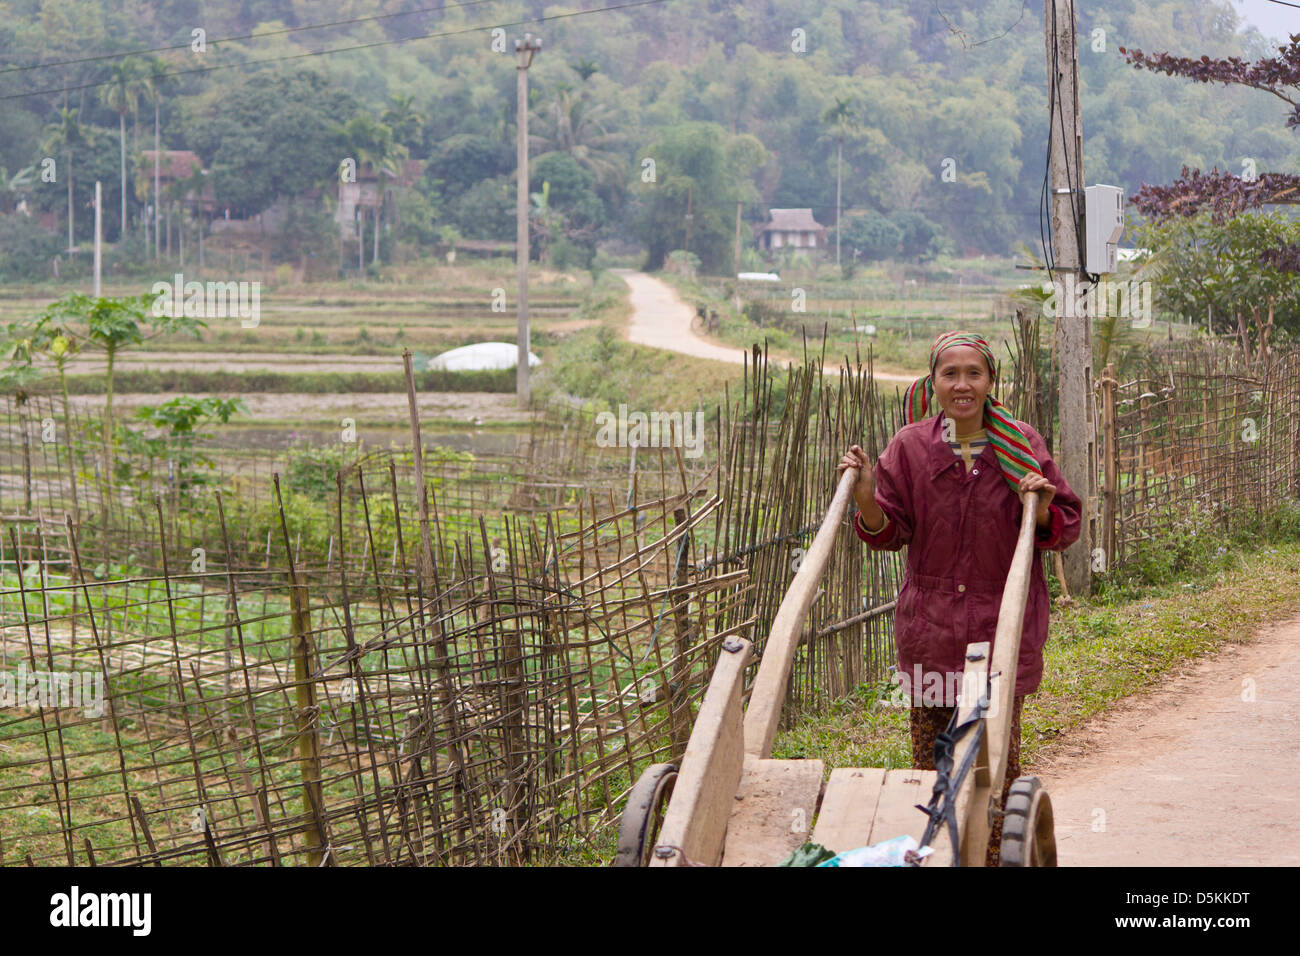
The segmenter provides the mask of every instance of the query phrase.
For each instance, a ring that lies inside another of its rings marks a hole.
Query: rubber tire
[[[612,865],[618,867],[639,867],[647,865],[664,811],[675,784],[678,768],[673,764],[651,764],[640,776],[631,790],[620,819],[618,850]]]
[[[1014,781],[1008,793],[1003,821],[999,863],[999,867],[1057,867],[1053,812],[1050,797],[1038,778],[1033,776],[1021,776]]]

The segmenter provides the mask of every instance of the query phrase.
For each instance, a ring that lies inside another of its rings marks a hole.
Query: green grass
[[[738,393],[743,367],[632,344],[622,337],[622,328],[630,311],[627,285],[615,275],[604,273],[593,288],[580,313],[580,318],[596,320],[600,323],[557,338],[542,372],[536,378],[534,393],[541,402],[562,394],[589,401],[598,408],[616,408],[621,402],[640,410],[693,411],[703,405],[707,422],[723,398],[723,383],[731,383],[733,399]]]
[[[114,389],[117,394],[140,393],[154,394],[200,392],[336,394],[343,393],[405,393],[406,387],[402,371],[337,373],[315,372],[290,373],[274,371],[233,372],[216,369],[118,369],[114,377]],[[512,368],[486,371],[458,372],[427,370],[414,373],[417,391],[513,393],[515,389],[515,373]],[[105,377],[100,375],[68,376],[68,391],[74,395],[99,395],[105,392]]]
[[[1161,545],[1174,563],[1139,563],[1110,579],[1099,575],[1095,596],[1070,608],[1053,608],[1043,677],[1038,691],[1026,699],[1022,720],[1022,765],[1031,772],[1036,759],[1058,740],[1128,696],[1158,684],[1185,663],[1213,653],[1225,644],[1248,642],[1255,628],[1300,611],[1300,508],[1257,524],[1252,546],[1249,528],[1232,537],[1217,536],[1197,551]],[[802,716],[776,739],[773,757],[823,759],[829,767],[910,767],[910,742],[906,709],[881,703],[887,685],[861,685],[853,695]]]

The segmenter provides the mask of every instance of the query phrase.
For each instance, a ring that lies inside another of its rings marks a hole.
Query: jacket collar
[[[930,461],[929,477],[932,481],[948,468],[961,465],[961,460],[954,453],[943,437],[943,427],[944,415],[941,411],[930,418],[926,434]],[[996,454],[990,442],[984,448],[976,460],[983,461],[990,465],[996,465]]]

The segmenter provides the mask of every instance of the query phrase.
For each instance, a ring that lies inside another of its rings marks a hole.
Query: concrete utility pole
[[[517,389],[517,403],[521,408],[528,407],[530,400],[528,282],[529,238],[528,103],[527,71],[536,52],[541,49],[542,40],[526,32],[522,40],[516,38],[517,68],[517,319],[518,324]]]
[[[102,241],[101,237],[102,229],[102,218],[101,214],[102,202],[102,190],[100,181],[95,182],[95,219],[93,263],[93,293],[95,297],[100,297],[101,291]]]
[[[738,200],[737,205],[735,236],[734,268],[733,271],[734,275],[738,275],[740,268],[741,246],[742,202]]]
[[[1092,398],[1091,321],[1081,297],[1064,285],[1067,276],[1086,283],[1081,256],[1084,205],[1082,127],[1078,99],[1077,45],[1076,28],[1069,0],[1045,0],[1045,26],[1049,99],[1051,110],[1049,181],[1056,282],[1060,438],[1055,457],[1066,480],[1084,504],[1081,537],[1063,553],[1066,584],[1072,596],[1087,596],[1091,590],[1092,521],[1096,513],[1097,484],[1095,423]]]
[[[687,210],[685,216],[685,251],[687,258],[687,265],[689,268],[689,254],[691,227],[693,219],[692,207],[693,185],[688,186],[688,201]]]

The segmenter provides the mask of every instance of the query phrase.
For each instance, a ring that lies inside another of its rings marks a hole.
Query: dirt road
[[[1070,735],[1069,739],[1025,771],[1042,777],[1054,804],[1059,862],[1063,866],[1223,866],[1300,865],[1300,799],[1293,784],[1300,779],[1300,694],[1300,617],[1260,631],[1255,642],[1227,647],[1213,657],[1191,665],[1156,691],[1137,696]]]
[[[626,336],[632,342],[696,357],[741,364],[745,361],[746,350],[738,347],[722,345],[700,336],[691,329],[691,321],[695,315],[694,308],[681,300],[676,291],[666,283],[647,274],[626,269],[611,269],[630,286],[629,300],[633,309]],[[874,378],[883,381],[911,383],[917,376],[877,370]],[[825,366],[827,372],[838,372],[838,365],[832,363]]]

